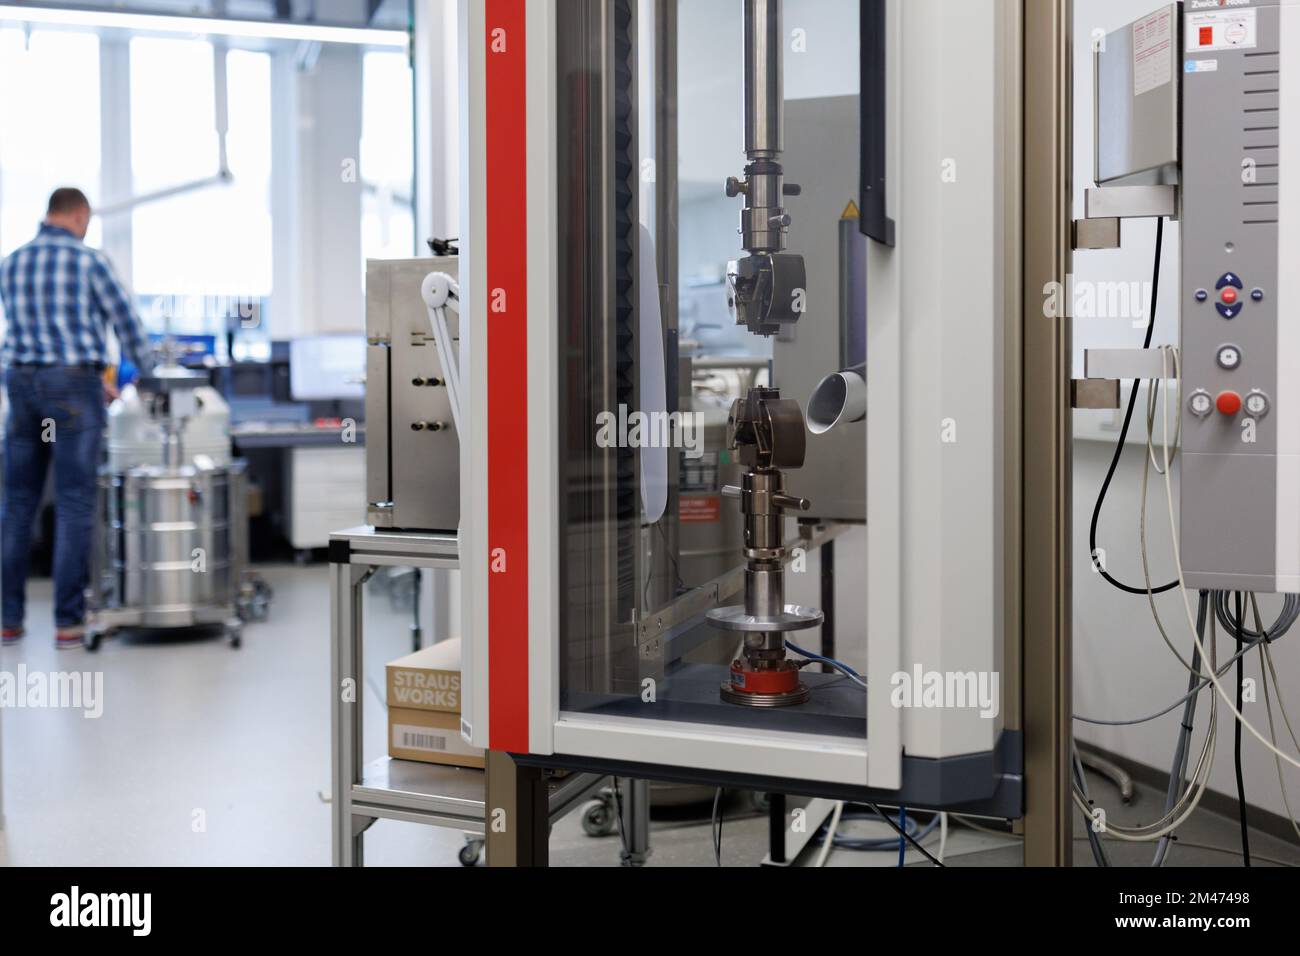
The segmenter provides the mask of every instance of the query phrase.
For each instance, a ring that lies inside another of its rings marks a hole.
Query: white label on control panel
[[[1185,72],[1190,73],[1216,72],[1219,67],[1219,61],[1216,59],[1209,59],[1205,60],[1186,60]]]
[[[1135,22],[1133,26],[1134,95],[1139,96],[1170,83],[1173,78],[1173,32],[1172,13],[1168,8]]]
[[[1256,48],[1258,44],[1258,24],[1257,9],[1221,10],[1188,13],[1186,23],[1186,52],[1207,52]]]

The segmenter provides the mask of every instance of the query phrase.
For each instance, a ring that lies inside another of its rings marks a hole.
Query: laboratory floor
[[[16,708],[1,712],[4,830],[0,832],[0,863],[11,865],[328,865],[330,861],[329,613],[327,569],[319,565],[261,568],[276,594],[268,623],[248,626],[239,651],[219,638],[121,638],[108,641],[98,653],[54,650],[49,580],[35,580],[30,587],[27,637],[19,646],[0,649],[0,670],[11,672],[103,672],[102,716],[89,720],[80,710]],[[367,760],[384,755],[384,664],[410,651],[410,609],[398,583],[375,582],[365,608],[365,746]],[[456,866],[464,838],[459,832],[381,821],[366,836],[369,865]],[[714,865],[707,805],[694,817],[677,813],[653,824],[651,866]],[[767,822],[739,795],[728,801],[723,823],[722,864],[728,866],[756,866],[766,854]],[[1178,865],[1238,865],[1233,854],[1187,846],[1191,842],[1233,850],[1237,841],[1236,821],[1201,811],[1185,828],[1169,862]],[[554,866],[618,866],[619,837],[587,837],[576,812],[554,826],[550,858]],[[1019,865],[1022,853],[1015,838],[954,823],[945,848],[948,865]],[[835,849],[828,866],[896,866],[896,852],[866,853]],[[1254,853],[1300,866],[1298,845],[1255,833]],[[1119,821],[1150,819],[1161,796],[1139,785],[1135,805],[1111,809]],[[1116,865],[1141,865],[1150,860],[1150,847],[1110,844]],[[851,820],[840,828],[848,836],[887,837],[891,832],[879,821]],[[1119,802],[1109,784],[1095,778],[1093,792],[1108,807]],[[1075,842],[1079,865],[1092,865],[1086,842]],[[928,865],[910,850],[906,862]],[[925,844],[936,851],[937,834]]]

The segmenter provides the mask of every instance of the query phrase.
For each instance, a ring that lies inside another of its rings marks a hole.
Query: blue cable
[[[857,852],[892,852],[898,845],[895,837],[869,838],[856,838],[837,834],[834,838],[834,847]],[[924,840],[938,827],[940,820],[939,815],[935,814],[923,828],[919,828],[915,820],[909,816],[906,820],[906,830],[911,837],[919,842]],[[880,820],[874,813],[846,813],[841,816],[841,822],[851,820]],[[819,842],[825,839],[825,833],[829,823],[824,823],[814,839]]]
[[[900,805],[899,810],[899,818],[900,832],[898,840],[898,868],[904,867],[905,854],[907,842],[903,834],[906,830],[906,825],[907,819],[905,806]]]
[[[855,681],[865,687],[865,681],[859,673],[844,663],[803,649],[787,640],[786,648],[790,651],[809,660],[830,665]]]

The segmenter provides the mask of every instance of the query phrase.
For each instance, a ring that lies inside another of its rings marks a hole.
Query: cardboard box
[[[389,707],[389,756],[397,759],[470,768],[485,768],[484,753],[466,743],[460,735],[460,714],[437,711]]]
[[[485,764],[484,752],[466,743],[460,733],[461,683],[460,664],[460,639],[454,639],[431,646],[387,665],[387,700],[389,711],[389,756],[396,759],[471,768],[483,768]]]
[[[390,708],[432,711],[459,715],[461,706],[460,639],[456,638],[432,646],[402,658],[387,665],[387,703]]]

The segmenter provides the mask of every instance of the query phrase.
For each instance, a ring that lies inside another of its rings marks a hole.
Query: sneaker
[[[4,646],[15,645],[21,641],[25,633],[24,628],[20,626],[11,628],[7,627],[0,631],[0,643]]]
[[[55,645],[57,649],[64,650],[84,647],[84,626],[77,625],[70,627],[57,628]]]

